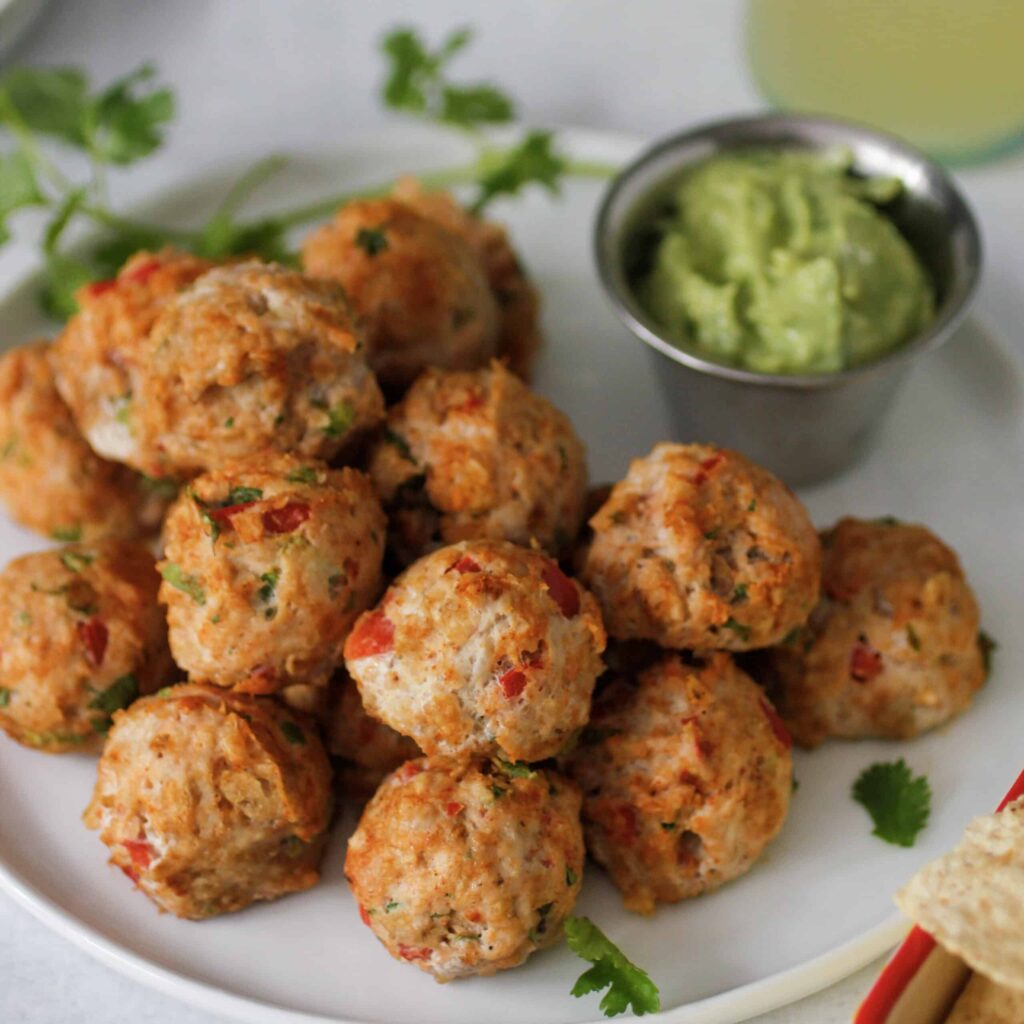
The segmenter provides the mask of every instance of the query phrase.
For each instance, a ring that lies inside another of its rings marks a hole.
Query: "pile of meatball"
[[[502,228],[465,212],[451,197],[404,181],[391,197],[349,204],[305,241],[302,271],[248,260],[217,265],[172,250],[134,255],[114,279],[85,286],[77,312],[57,339],[8,351],[0,360],[0,494],[13,518],[62,544],[12,561],[0,575],[0,726],[17,742],[46,752],[99,751],[97,786],[83,818],[109,848],[112,861],[163,911],[198,920],[314,886],[339,797],[363,808],[344,861],[361,918],[392,955],[444,980],[512,968],[557,939],[582,887],[586,852],[607,871],[629,908],[641,913],[709,891],[746,872],[784,825],[792,790],[791,736],[810,747],[830,736],[910,738],[964,710],[985,678],[976,604],[953,552],[923,527],[846,519],[819,538],[797,498],[768,472],[715,445],[660,443],[612,487],[588,491],[585,450],[568,419],[524,382],[539,342],[538,299]]]

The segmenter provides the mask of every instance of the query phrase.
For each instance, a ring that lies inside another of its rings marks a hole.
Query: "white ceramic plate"
[[[1022,387],[1018,367],[998,343],[975,325],[915,371],[873,457],[841,480],[803,493],[817,522],[825,525],[843,513],[924,520],[957,548],[981,600],[986,627],[1000,642],[994,676],[969,713],[944,730],[910,744],[832,743],[811,755],[796,755],[797,792],[783,833],[749,875],[711,895],[659,911],[651,920],[627,914],[600,869],[589,867],[579,912],[596,920],[660,984],[666,1021],[708,1024],[741,1020],[804,996],[856,970],[897,941],[902,931],[890,895],[921,862],[953,844],[967,819],[992,807],[1021,766],[1018,681],[1024,674],[1016,608],[1024,569],[1024,468],[1021,457]],[[427,975],[392,960],[361,923],[340,871],[350,819],[342,821],[326,859],[324,881],[308,893],[197,925],[161,915],[106,860],[104,847],[78,821],[92,787],[93,761],[81,756],[47,757],[4,741],[0,743],[0,880],[10,892],[56,930],[110,965],[144,982],[216,1013],[258,1022],[351,1021],[396,1024],[531,1024],[597,1020],[597,996],[574,1000],[568,991],[583,966],[564,947],[535,956],[522,968],[494,978],[438,986]],[[537,387],[568,412],[589,446],[593,480],[618,478],[629,460],[671,434],[651,366],[615,320],[598,289],[590,257],[590,228],[601,185],[575,181],[558,201],[536,193],[500,208],[543,292],[549,345],[541,360]],[[867,815],[849,796],[850,784],[864,766],[901,755],[930,778],[935,799],[931,824],[912,851],[873,839]],[[305,159],[263,196],[269,206],[315,197],[404,170],[443,166],[460,154],[443,143],[354,147],[342,155]],[[23,341],[41,328],[28,284],[2,305],[4,339]],[[208,180],[154,206],[163,216],[189,217],[212,205],[222,185]],[[627,140],[574,133],[571,148],[580,156],[622,162],[637,149]],[[5,559],[40,546],[40,539],[0,520],[0,551]]]

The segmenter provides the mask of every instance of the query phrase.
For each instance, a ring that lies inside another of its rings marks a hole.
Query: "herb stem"
[[[283,169],[287,162],[287,158],[280,154],[274,154],[259,161],[243,174],[231,187],[211,219],[232,217],[250,194]]]
[[[276,215],[274,219],[288,227],[297,226],[329,216],[346,203],[359,199],[375,198],[388,194],[400,179],[394,178],[378,185],[363,187],[322,199]],[[443,188],[475,182],[479,167],[475,162],[467,165],[416,174],[417,180],[428,189]]]
[[[69,181],[41,150],[31,132],[5,90],[0,90],[0,119],[7,124],[27,159],[39,169],[56,189],[63,193],[69,192],[73,186]]]
[[[103,206],[94,204],[84,204],[79,208],[80,212],[98,224],[116,231],[133,233],[146,234],[163,237],[170,241],[187,246],[195,243],[199,233],[135,220],[118,215]]]

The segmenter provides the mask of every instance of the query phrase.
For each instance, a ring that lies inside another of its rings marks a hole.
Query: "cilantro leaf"
[[[286,720],[280,723],[280,729],[286,740],[293,745],[306,745],[306,740],[305,735],[301,728],[294,722]]]
[[[595,965],[582,974],[572,988],[571,994],[576,997],[608,988],[600,1003],[600,1008],[607,1017],[625,1012],[628,1007],[638,1016],[660,1011],[660,993],[646,972],[631,962],[603,932],[586,917],[572,917],[567,919],[564,926],[569,948],[583,959]]]
[[[510,761],[500,756],[495,758],[495,765],[507,776],[511,778],[534,778],[538,773],[528,763],[517,761]]]
[[[887,842],[904,847],[913,847],[918,835],[926,825],[930,814],[931,792],[926,776],[914,776],[902,757],[898,761],[875,763],[860,774],[852,789],[853,798],[868,810],[874,824],[873,834]]]
[[[160,568],[160,576],[173,587],[188,595],[196,603],[201,606],[206,605],[206,596],[198,578],[194,575],[185,573],[180,566],[172,562],[166,562]]]
[[[0,82],[0,87],[22,124],[31,131],[55,137],[77,146],[85,146],[85,125],[89,104],[87,79],[79,68],[37,68],[21,67],[12,69]]]
[[[92,104],[87,121],[87,142],[91,151],[98,159],[123,166],[148,155],[163,143],[163,128],[174,116],[174,97],[167,88],[149,88],[155,74],[154,66],[147,64],[112,83]]]
[[[382,98],[387,106],[443,123],[466,129],[472,129],[481,125],[503,123],[513,120],[515,109],[510,98],[495,86],[487,83],[460,85],[445,80],[445,71],[452,58],[467,46],[473,36],[469,29],[458,29],[451,33],[437,50],[430,51],[415,30],[406,27],[393,30],[383,39],[382,50],[391,63],[382,91]]]
[[[485,151],[483,155],[478,195],[470,208],[478,215],[496,198],[503,195],[516,195],[529,184],[539,184],[553,194],[558,194],[560,180],[568,170],[568,161],[554,150],[552,133],[544,131],[532,131],[517,145],[509,149]]]
[[[514,115],[514,106],[508,97],[494,86],[482,84],[477,86],[457,87],[447,86],[442,89],[440,119],[447,123],[462,127],[470,127],[485,123],[502,123],[510,121]]]
[[[387,237],[382,228],[370,228],[362,227],[357,232],[355,242],[361,248],[371,257],[388,249],[389,245]]]
[[[32,165],[22,152],[17,151],[9,155],[0,157],[0,242],[6,241],[10,237],[6,225],[6,218],[15,211],[30,206],[42,205],[45,200],[39,188]]]
[[[39,295],[39,300],[45,313],[57,320],[64,321],[78,310],[75,294],[81,287],[97,279],[98,275],[92,267],[80,260],[57,253],[47,255],[44,266],[43,285]]]
[[[110,686],[98,693],[89,704],[90,708],[110,713],[128,706],[139,694],[138,685],[134,675],[128,673],[117,678]]]

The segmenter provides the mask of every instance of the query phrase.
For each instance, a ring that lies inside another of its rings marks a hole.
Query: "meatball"
[[[787,813],[792,786],[791,739],[760,688],[721,651],[698,660],[669,652],[636,675],[616,678],[595,697],[593,717],[566,766],[584,793],[583,822],[589,853],[608,870],[628,909],[642,913],[653,913],[656,901],[674,902],[707,892],[746,872],[781,828]]]
[[[0,575],[0,727],[21,744],[50,752],[96,749],[101,745],[114,711],[165,684],[173,668],[167,647],[166,626],[156,598],[159,580],[151,553],[131,541],[107,540],[26,555],[9,563]]]
[[[478,255],[465,239],[398,200],[386,198],[350,202],[339,210],[332,221],[316,230],[305,241],[302,260],[308,273],[340,282],[366,326],[368,338],[368,361],[389,391],[403,390],[427,366],[468,369],[484,365],[497,352],[498,310]]]
[[[419,757],[421,752],[413,741],[373,718],[365,711],[356,684],[343,671],[338,675],[327,727],[328,752],[343,760],[339,773],[340,790],[343,795],[362,800],[370,797],[386,775],[411,759]]]
[[[979,635],[979,609],[954,552],[923,526],[845,518],[823,535],[823,597],[805,627],[759,658],[759,669],[796,741],[811,748],[830,736],[908,739],[937,726],[966,709],[986,678],[985,660]]]
[[[155,531],[166,507],[167,494],[162,482],[147,479],[122,466],[96,455],[79,432],[69,410],[56,389],[50,359],[51,346],[43,341],[10,350],[0,358],[0,495],[15,521],[60,541],[91,540],[110,534],[130,538]]]
[[[365,922],[395,958],[413,963],[442,982],[471,975],[487,975],[520,965],[534,950],[556,943],[580,892],[585,849],[579,820],[580,796],[574,785],[552,772],[519,770],[512,776],[488,762],[477,764],[426,758],[408,762],[385,780],[365,810],[348,846],[344,869]]]
[[[350,453],[363,432],[383,418],[383,399],[375,379],[365,362],[349,308],[341,289],[327,281],[314,281],[283,267],[250,262],[214,269],[167,304],[150,333],[137,403],[148,461],[136,467],[155,475],[186,475],[199,470],[217,468],[260,449],[294,452],[305,458],[329,459]]]
[[[634,460],[625,479],[614,486],[608,500],[590,520],[594,535],[581,560],[581,576],[599,600],[609,634],[618,639],[650,639],[667,648],[744,650],[772,645],[805,621],[819,597],[820,541],[801,503],[778,479],[737,453],[707,445],[661,443],[645,458]]]
[[[592,690],[600,668],[605,636],[596,603],[590,594],[570,579],[547,556],[501,541],[474,541],[443,548],[415,563],[396,580],[377,607],[360,618],[345,644],[346,666],[356,682],[368,713],[416,742],[429,755],[499,755],[514,761],[536,761],[555,755],[587,721]]]
[[[136,702],[128,711],[118,713],[99,764],[95,793],[82,818],[111,851],[111,863],[120,868],[159,908],[196,921],[314,886],[331,813],[330,766],[316,731],[274,701],[188,683]]]
[[[56,341],[53,354],[57,386],[90,446],[103,457],[140,466],[146,461],[140,449],[137,409],[138,371],[144,345],[157,315],[176,294],[213,266],[208,261],[168,248],[155,253],[140,252],[131,257],[113,280],[90,283],[75,293],[79,312],[72,317]]]
[[[497,361],[487,369],[470,372],[427,371],[415,383],[402,402],[390,410],[385,433],[371,453],[370,474],[388,512],[390,549],[396,562],[403,566],[442,544],[487,537],[528,545],[533,541],[555,555],[564,552],[580,530],[587,480],[585,450],[566,416],[529,389]]]
[[[464,238],[478,254],[499,310],[498,353],[516,373],[528,380],[532,363],[543,342],[540,324],[540,302],[538,293],[529,280],[503,226],[473,214],[460,205],[449,193],[442,191],[425,191],[413,177],[400,180],[394,191],[395,196],[422,214]]]
[[[283,455],[263,455],[196,477],[171,508],[164,528],[165,560],[158,565],[163,579],[159,599],[167,605],[170,642],[176,661],[195,680],[255,693],[272,693],[294,686],[325,686],[341,658],[343,642],[357,616],[380,595],[385,521],[367,476],[354,469],[329,470],[322,464]]]

